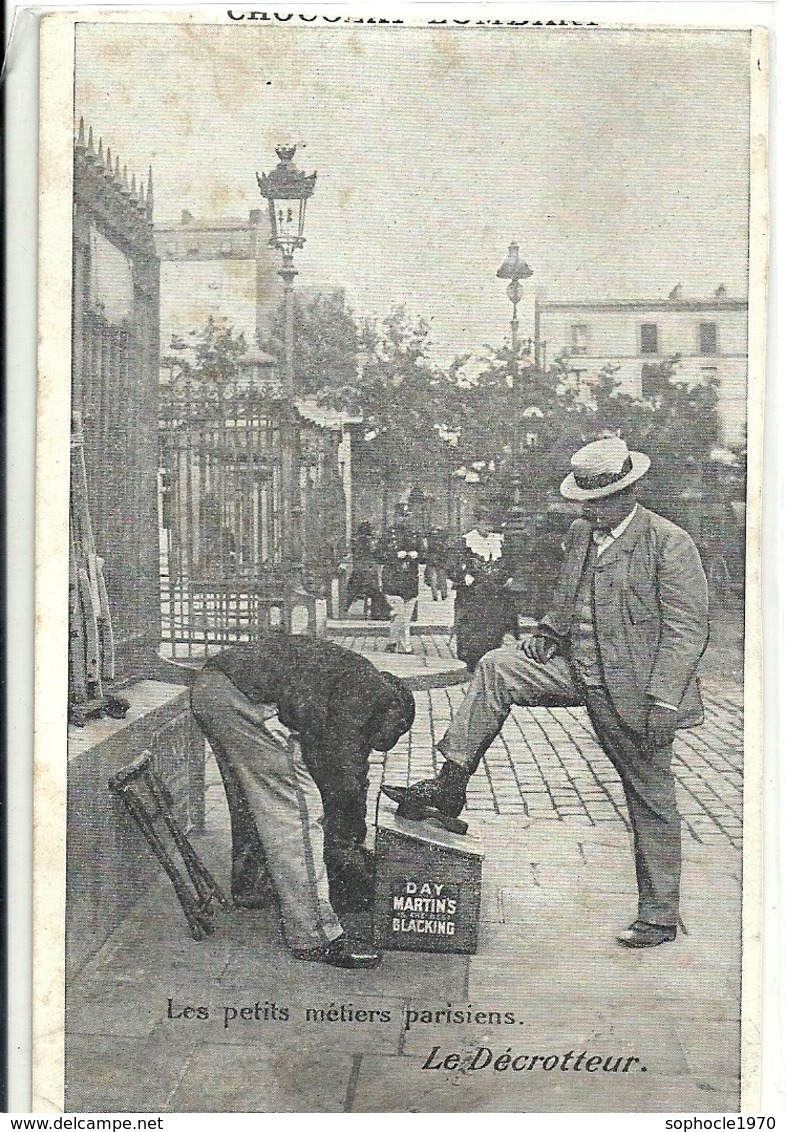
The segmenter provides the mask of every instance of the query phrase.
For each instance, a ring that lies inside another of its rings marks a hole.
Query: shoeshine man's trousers
[[[264,876],[269,876],[277,892],[284,934],[289,947],[300,950],[322,947],[342,934],[342,927],[330,903],[324,853],[323,828],[324,815],[320,793],[304,763],[299,742],[274,716],[263,726],[253,716],[258,711],[221,671],[209,670],[200,674],[192,690],[192,710],[213,751],[225,785],[232,826],[233,850],[233,895],[238,903],[259,903]]]
[[[542,665],[529,659],[521,652],[507,647],[489,651],[480,661],[465,696],[447,732],[437,746],[445,757],[473,773],[487,748],[503,726],[512,706],[586,706],[599,743],[619,774],[623,785],[632,828],[639,897],[638,917],[650,923],[670,926],[678,923],[681,862],[681,825],[676,803],[676,784],[671,768],[672,744],[652,750],[643,746],[642,737],[621,722],[605,689],[584,687],[573,676],[570,666],[559,656]]]

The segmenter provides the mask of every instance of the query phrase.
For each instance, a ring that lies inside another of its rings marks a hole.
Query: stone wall
[[[108,790],[109,779],[148,749],[152,751],[156,770],[173,795],[175,815],[185,831],[198,832],[204,824],[204,739],[190,712],[188,690],[182,686],[144,680],[123,691],[132,704],[125,720],[102,719],[89,722],[84,728],[69,728],[68,767],[66,907],[66,972],[71,977],[94,955],[137,900],[144,895],[162,872],[143,836],[118,798]]]

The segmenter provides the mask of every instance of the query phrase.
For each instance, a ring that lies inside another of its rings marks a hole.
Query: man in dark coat
[[[345,612],[357,601],[361,600],[368,604],[368,611],[372,620],[385,620],[389,615],[390,611],[381,589],[377,547],[371,523],[366,521],[359,523],[355,536],[352,541],[352,572],[348,581],[345,608]]]
[[[405,503],[396,504],[396,515],[394,524],[387,529],[381,541],[379,556],[382,567],[382,588],[386,599],[392,611],[387,651],[410,655],[413,651],[410,635],[410,628],[419,591],[419,569],[423,553],[423,542],[411,521]]]
[[[571,459],[572,470],[560,486],[563,497],[582,503],[582,517],[571,525],[553,607],[518,650],[503,648],[487,653],[479,664],[465,698],[438,747],[446,760],[438,777],[407,788],[385,788],[385,792],[411,811],[430,807],[455,818],[466,803],[466,783],[514,706],[586,706],[600,744],[621,777],[632,827],[639,896],[638,917],[617,939],[626,947],[649,947],[675,940],[678,921],[681,862],[681,831],[671,759],[676,729],[698,725],[704,716],[695,671],[709,639],[707,585],[697,548],[686,531],[636,503],[637,483],[651,465],[647,455],[630,451],[620,438],[606,438],[585,446]]]
[[[232,895],[237,906],[257,907],[269,902],[271,882],[277,896],[286,940],[297,956],[345,966],[370,966],[378,962],[369,949],[351,951],[335,911],[356,911],[370,904],[372,879],[369,855],[364,847],[368,760],[372,749],[389,750],[411,726],[415,710],[412,694],[396,677],[380,672],[363,656],[321,639],[270,632],[249,643],[229,648],[207,661],[192,690],[192,709],[215,754],[227,794],[232,830]]]
[[[452,555],[451,541],[446,531],[438,527],[428,533],[425,543],[425,583],[431,590],[433,600],[446,600],[448,593],[448,568]]]

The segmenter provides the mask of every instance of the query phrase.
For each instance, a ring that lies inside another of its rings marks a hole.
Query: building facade
[[[236,332],[243,332],[251,345],[269,335],[274,313],[281,301],[281,282],[277,273],[280,264],[277,251],[270,247],[270,223],[267,209],[251,209],[247,219],[232,217],[195,218],[186,209],[181,212],[181,225],[174,227],[157,227],[155,233],[156,250],[162,264],[162,301],[161,320],[162,344],[166,350],[172,337],[184,336],[204,326],[208,318],[226,319]]]
[[[667,299],[579,302],[536,299],[535,314],[536,355],[544,367],[560,355],[567,356],[569,369],[590,382],[605,365],[620,367],[615,376],[621,392],[634,397],[656,397],[661,392],[663,363],[679,354],[679,363],[673,379],[691,386],[703,383],[716,388],[723,444],[736,446],[744,439],[747,389],[747,300],[729,297],[721,285],[710,298],[685,298],[677,286]]]

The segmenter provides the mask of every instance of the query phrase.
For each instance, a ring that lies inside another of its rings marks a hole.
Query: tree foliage
[[[355,389],[359,341],[357,324],[341,289],[308,296],[295,292],[293,298],[294,356],[294,381],[296,394],[303,397],[314,397],[331,407],[352,410]],[[270,337],[259,345],[279,359],[283,365],[285,347],[284,332],[285,312],[283,301],[275,313]]]
[[[239,372],[239,363],[248,350],[248,345],[243,332],[236,333],[228,321],[210,316],[203,328],[191,330],[185,338],[174,336],[170,344],[170,351],[162,357],[162,365],[182,376],[188,376],[210,383],[219,383],[237,379]]]
[[[545,371],[536,366],[521,346],[514,352],[510,343],[484,349],[479,355],[459,354],[446,368],[435,364],[430,355],[428,323],[399,305],[379,319],[356,320],[342,291],[294,297],[294,359],[296,396],[310,397],[361,422],[356,455],[384,489],[393,470],[417,483],[424,467],[451,475],[461,469],[480,469],[491,493],[503,498],[512,481],[526,481],[531,494],[551,494],[578,446],[604,435],[618,435],[653,458],[653,478],[669,486],[691,462],[701,465],[719,439],[717,395],[712,383],[690,387],[679,379],[679,355],[651,364],[647,377],[651,397],[634,397],[620,389],[617,366],[607,365],[594,374],[575,370],[575,359],[564,352]],[[238,364],[247,350],[246,339],[226,324],[211,318],[203,329],[176,343],[164,363],[215,383],[238,376]],[[270,338],[259,345],[281,360],[284,356],[283,303],[275,318]]]

